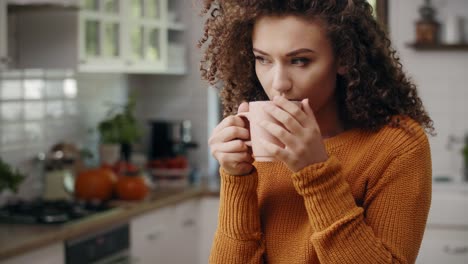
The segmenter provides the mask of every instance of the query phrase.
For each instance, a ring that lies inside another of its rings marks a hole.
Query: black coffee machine
[[[175,121],[171,120],[151,120],[150,123],[151,128],[150,137],[149,155],[150,159],[174,157],[178,155],[186,155],[187,150],[198,147],[197,143],[192,140],[192,124],[190,120]]]

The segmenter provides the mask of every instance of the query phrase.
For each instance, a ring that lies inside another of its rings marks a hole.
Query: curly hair
[[[415,86],[403,71],[399,58],[393,48],[385,30],[375,19],[372,14],[372,7],[364,0],[246,0],[242,1],[216,0],[206,0],[202,13],[207,16],[203,36],[199,42],[199,48],[204,47],[204,53],[200,68],[202,77],[213,85],[222,85],[221,95],[225,116],[234,113],[242,101],[269,100],[255,73],[255,60],[252,50],[252,31],[256,19],[262,16],[276,16],[295,15],[310,19],[319,19],[324,22],[326,31],[336,57],[340,57],[340,65],[348,69],[346,74],[337,76],[336,93],[341,117],[348,126],[372,130],[377,130],[386,125],[402,127],[399,116],[412,118],[432,134],[434,130],[432,121],[425,110]]]

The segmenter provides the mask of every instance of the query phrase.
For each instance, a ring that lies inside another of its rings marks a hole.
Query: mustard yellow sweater
[[[431,199],[431,161],[428,140],[422,128],[414,121],[407,119],[406,123],[412,131],[400,128],[385,127],[377,132],[350,130],[324,141],[330,158],[325,162],[309,166],[294,174],[282,162],[254,162],[256,170],[247,176],[230,176],[221,168],[221,187],[218,226],[211,252],[210,263],[273,263],[291,264],[296,263],[351,263],[356,264],[373,263],[414,263],[422,240]]]

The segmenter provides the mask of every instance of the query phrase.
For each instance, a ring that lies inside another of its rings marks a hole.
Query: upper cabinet
[[[63,8],[14,6],[8,9],[9,30],[15,30],[17,52],[15,52],[14,64],[15,68],[74,68],[82,72],[111,72],[134,73],[184,74],[186,70],[186,50],[184,39],[184,25],[177,21],[177,11],[173,2],[182,2],[171,0],[83,0],[78,7]]]
[[[6,6],[6,2],[4,1],[0,1],[0,70],[4,70],[6,68],[8,60],[7,53],[7,19]]]

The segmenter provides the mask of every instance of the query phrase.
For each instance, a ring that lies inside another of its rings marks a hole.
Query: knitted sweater
[[[255,169],[249,176],[230,176],[221,168],[221,186],[218,225],[210,257],[210,263],[273,263],[291,264],[296,263],[415,263],[423,235],[431,200],[431,160],[428,140],[421,126],[411,119],[406,119],[407,129],[386,126],[377,132],[372,132],[354,129],[324,140],[329,157],[326,162],[309,165],[296,173],[291,172],[282,162],[254,162]]]

